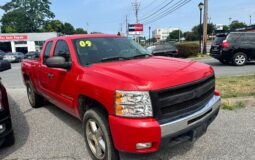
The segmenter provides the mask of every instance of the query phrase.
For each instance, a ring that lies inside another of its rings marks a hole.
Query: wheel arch
[[[82,121],[85,112],[90,109],[95,109],[100,112],[108,119],[108,116],[109,114],[106,108],[103,104],[96,100],[90,97],[83,95],[79,95],[78,100],[78,109],[79,117]]]

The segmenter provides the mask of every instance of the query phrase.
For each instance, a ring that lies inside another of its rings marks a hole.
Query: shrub
[[[179,43],[181,44],[177,44],[176,46],[179,52],[179,56],[178,54],[179,57],[187,58],[193,56],[197,56],[199,52],[199,44],[195,43]]]

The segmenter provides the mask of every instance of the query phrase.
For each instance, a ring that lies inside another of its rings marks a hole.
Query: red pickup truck
[[[46,41],[43,47],[42,53],[39,60],[23,60],[22,65],[22,73],[27,90],[28,98],[31,106],[35,108],[41,106],[45,99],[74,116],[80,119],[83,123],[85,141],[89,152],[93,159],[118,159],[119,152],[123,152],[136,154],[156,152],[166,144],[196,139],[204,133],[209,125],[218,114],[220,105],[220,97],[219,92],[215,90],[215,78],[213,68],[207,65],[192,61],[151,55],[144,49],[129,38],[116,35],[97,34],[95,35],[78,35],[57,37]]]

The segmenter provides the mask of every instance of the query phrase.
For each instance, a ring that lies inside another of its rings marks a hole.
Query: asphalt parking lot
[[[15,145],[9,148],[0,150],[0,159],[5,159],[9,160],[16,159],[47,159],[51,160],[74,159],[90,159],[85,147],[85,143],[83,139],[81,125],[80,121],[54,106],[50,104],[48,104],[38,109],[32,109],[29,104],[21,77],[19,64],[13,64],[11,70],[1,73],[0,74],[6,87],[8,92],[16,141]],[[198,160],[211,159],[240,159],[253,160],[255,156],[255,106],[248,106],[246,108],[234,111],[229,111],[221,110],[218,117],[208,129],[207,133],[194,143],[188,142],[172,147],[170,146],[146,159],[160,159],[164,160],[173,159],[194,159]],[[249,65],[239,68],[232,66],[222,66],[217,62],[211,59],[203,60],[210,64],[215,64],[216,75],[232,75],[233,72],[238,72],[238,74],[250,74],[255,73],[255,65]]]

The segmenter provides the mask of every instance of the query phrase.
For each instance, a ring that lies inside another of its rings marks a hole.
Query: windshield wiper
[[[153,55],[150,54],[139,54],[141,55],[136,55],[129,58],[135,58],[133,59],[138,58],[149,57]]]
[[[117,56],[115,57],[109,57],[101,59],[101,62],[113,61],[118,60],[116,61],[123,60],[128,60],[131,58]]]

